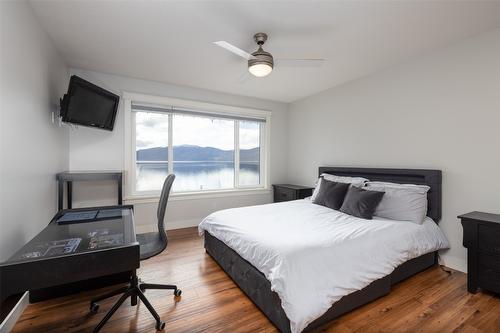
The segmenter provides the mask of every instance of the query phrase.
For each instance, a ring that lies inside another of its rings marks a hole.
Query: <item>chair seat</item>
[[[166,248],[166,244],[164,240],[163,240],[158,232],[149,232],[151,233],[137,234],[136,238],[140,245],[140,260],[144,260],[156,255],[162,252]]]

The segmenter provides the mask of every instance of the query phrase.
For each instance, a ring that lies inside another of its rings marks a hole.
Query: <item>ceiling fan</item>
[[[254,39],[258,46],[257,52],[249,53],[225,41],[217,41],[213,43],[247,60],[248,62],[248,71],[253,75],[257,77],[265,77],[271,73],[275,64],[279,66],[300,67],[317,67],[322,66],[325,60],[323,59],[282,59],[280,58],[274,59],[271,53],[264,51],[262,47],[268,38],[267,34],[261,32],[254,35]]]

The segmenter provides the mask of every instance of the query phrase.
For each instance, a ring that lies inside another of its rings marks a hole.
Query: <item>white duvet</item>
[[[292,333],[300,332],[311,322],[322,315],[337,301],[344,296],[367,286],[372,282],[389,274],[398,266],[408,260],[430,252],[449,247],[449,243],[437,225],[428,217],[421,226],[415,223],[375,218],[371,220],[361,219],[312,203],[309,199],[223,210],[214,213],[205,218],[199,226],[200,234],[206,231],[222,241],[264,274],[271,283],[271,289],[279,295],[284,310],[291,323]]]

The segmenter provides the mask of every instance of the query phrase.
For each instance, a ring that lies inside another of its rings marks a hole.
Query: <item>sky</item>
[[[176,146],[186,144],[204,147],[213,147],[225,150],[232,150],[234,147],[234,121],[225,119],[215,119],[196,116],[182,115],[173,115],[173,145]],[[147,112],[136,112],[136,149],[142,149],[156,147],[164,147],[168,146],[168,115],[166,114]],[[247,121],[240,121],[240,149],[246,149],[253,148],[259,146],[259,123]]]

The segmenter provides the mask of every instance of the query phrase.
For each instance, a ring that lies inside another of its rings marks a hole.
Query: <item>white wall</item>
[[[71,69],[71,74],[75,74],[118,94],[128,92],[170,97],[243,107],[262,109],[268,110],[272,112],[270,176],[271,183],[282,182],[286,180],[287,140],[287,104],[220,93],[199,89],[106,74],[77,69]],[[110,132],[91,128],[79,127],[70,131],[70,170],[124,170],[124,107],[120,104],[114,130]],[[167,229],[177,228],[197,225],[203,217],[214,211],[226,208],[272,202],[271,192],[263,194],[245,195],[207,199],[183,200],[170,200],[167,212]],[[116,201],[115,189],[111,183],[82,183],[74,185],[74,196],[75,206],[109,203],[113,205]],[[156,224],[156,209],[157,203],[139,203],[130,201],[135,205],[136,222],[139,226]]]
[[[0,56],[1,86],[0,177],[0,261],[6,259],[46,226],[57,209],[56,202],[56,187],[55,174],[68,168],[69,137],[67,128],[61,128],[51,122],[51,111],[57,110],[58,98],[62,96],[67,86],[68,70],[46,34],[38,23],[27,2],[0,2],[1,28]]]
[[[443,173],[443,217],[440,225],[451,243],[451,249],[442,253],[445,263],[451,267],[466,271],[466,252],[462,245],[462,228],[456,216],[473,210],[500,213],[500,117],[500,28],[385,71],[347,84],[291,104],[289,116],[290,129],[289,154],[289,175],[291,181],[307,184],[314,184],[318,166],[347,166],[425,168],[441,169]]]

